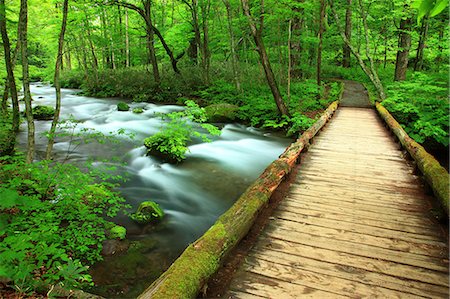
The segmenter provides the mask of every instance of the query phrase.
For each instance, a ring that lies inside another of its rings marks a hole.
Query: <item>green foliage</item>
[[[448,90],[446,78],[436,75],[432,76],[424,73],[416,72],[409,81],[395,82],[387,86],[388,98],[382,103],[403,127],[408,134],[419,143],[423,143],[432,147],[438,144],[448,148],[449,140],[448,132],[449,130],[449,115],[450,111],[449,107]]]
[[[112,227],[109,232],[109,238],[111,239],[115,239],[117,238],[122,240],[125,239],[126,235],[126,228],[122,226],[117,225],[113,227]]]
[[[143,108],[142,108],[136,107],[138,108],[133,108],[132,112],[136,114],[140,114],[144,112]]]
[[[131,219],[135,221],[140,224],[146,224],[153,223],[157,221],[159,221],[164,217],[164,213],[163,211],[157,203],[152,201],[145,201],[140,204],[136,212],[136,213],[131,214]]]
[[[293,136],[303,132],[308,129],[308,128],[314,124],[315,120],[312,119],[300,113],[297,112],[293,114],[293,115],[289,120],[291,124],[289,129],[287,133],[289,137],[290,136]]]
[[[55,164],[51,166],[45,161],[26,165],[21,158],[4,157],[0,162],[0,199],[0,262],[0,276],[21,290],[27,289],[34,290],[45,289],[51,285],[59,284],[65,287],[79,287],[91,283],[91,279],[87,272],[88,266],[101,259],[101,244],[105,238],[105,229],[112,225],[104,217],[113,217],[123,206],[124,199],[111,189],[115,186],[105,182],[95,184],[97,178],[82,172],[74,166],[65,164]]]
[[[39,105],[32,108],[32,112],[34,119],[39,120],[49,120],[53,118],[54,116],[55,110],[54,108],[50,106],[45,106]]]
[[[119,102],[117,105],[118,112],[119,111],[129,111],[130,108],[128,104],[123,102]]]
[[[210,140],[207,135],[207,134],[196,131],[193,122],[199,123],[200,127],[207,131],[210,134],[215,136],[220,135],[220,130],[216,127],[210,124],[205,124],[207,117],[204,108],[199,107],[197,104],[190,100],[185,101],[186,109],[180,112],[173,112],[162,116],[163,119],[167,119],[169,120],[159,132],[145,139],[144,144],[148,150],[148,154],[157,156],[168,162],[173,163],[180,162],[185,159],[185,154],[188,150],[188,143],[195,137],[201,138],[203,142],[209,142]]]

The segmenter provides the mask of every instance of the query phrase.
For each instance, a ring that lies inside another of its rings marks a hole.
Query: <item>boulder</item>
[[[131,214],[131,219],[140,224],[147,224],[156,222],[163,218],[164,214],[163,210],[162,210],[158,204],[152,201],[143,201],[139,206],[136,212],[136,213]]]
[[[116,225],[110,229],[109,236],[110,239],[118,239],[122,240],[125,239],[126,235],[126,228],[122,226]]]
[[[34,119],[39,120],[49,120],[53,119],[55,111],[55,109],[54,108],[50,106],[45,106],[40,105],[33,107],[32,112]]]
[[[136,107],[138,108],[133,108],[132,112],[138,114],[140,114],[144,112],[143,108],[142,108]]]
[[[118,112],[119,111],[129,111],[130,108],[129,105],[123,102],[119,102],[117,105]]]
[[[237,117],[239,109],[239,107],[235,105],[224,103],[220,103],[218,104],[213,104],[208,106],[204,108],[209,121],[209,122],[220,123],[234,122]]]

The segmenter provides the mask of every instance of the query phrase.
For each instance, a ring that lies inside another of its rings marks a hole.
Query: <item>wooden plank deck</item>
[[[419,179],[413,175],[413,168],[406,163],[399,148],[372,109],[341,107],[328,125],[315,140],[300,164],[295,184],[291,186],[288,196],[282,201],[232,281],[226,298],[349,298],[371,297],[394,298],[449,298],[449,286],[448,245],[444,234],[429,215],[430,204]]]

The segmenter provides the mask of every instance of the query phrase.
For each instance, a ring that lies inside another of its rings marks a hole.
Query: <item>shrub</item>
[[[131,214],[131,219],[135,221],[140,224],[147,224],[159,221],[163,218],[164,214],[163,210],[162,210],[158,204],[152,201],[143,201],[139,206],[136,212],[136,213]]]
[[[140,114],[144,112],[143,108],[133,108],[132,112],[138,114]]]
[[[170,163],[175,163],[183,161],[185,158],[185,154],[188,150],[188,144],[194,137],[198,137],[206,142],[211,141],[206,134],[196,131],[193,122],[199,123],[201,128],[205,129],[210,135],[220,135],[220,130],[216,127],[212,125],[203,123],[207,121],[207,117],[204,108],[200,108],[197,104],[190,100],[185,101],[187,108],[183,111],[170,113],[161,117],[165,118],[169,118],[169,122],[165,124],[161,131],[145,139],[143,144],[148,148],[147,155],[154,155]]]
[[[123,206],[124,199],[111,189],[115,186],[105,183],[93,184],[98,178],[82,172],[74,166],[65,164],[56,164],[51,167],[46,161],[26,165],[21,158],[4,157],[0,161],[1,166],[0,171],[0,246],[0,278],[20,290],[44,290],[51,285],[59,284],[65,287],[80,287],[92,282],[87,270],[88,266],[101,259],[102,241],[106,239],[105,232],[112,224],[103,217],[114,217]]]

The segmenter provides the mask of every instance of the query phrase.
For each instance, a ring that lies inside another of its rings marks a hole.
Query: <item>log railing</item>
[[[443,166],[419,144],[412,139],[403,129],[391,114],[380,103],[376,103],[376,108],[380,116],[398,139],[403,147],[415,161],[425,180],[429,185],[433,191],[434,195],[438,199],[441,206],[445,211],[447,216],[449,216],[449,174]]]

